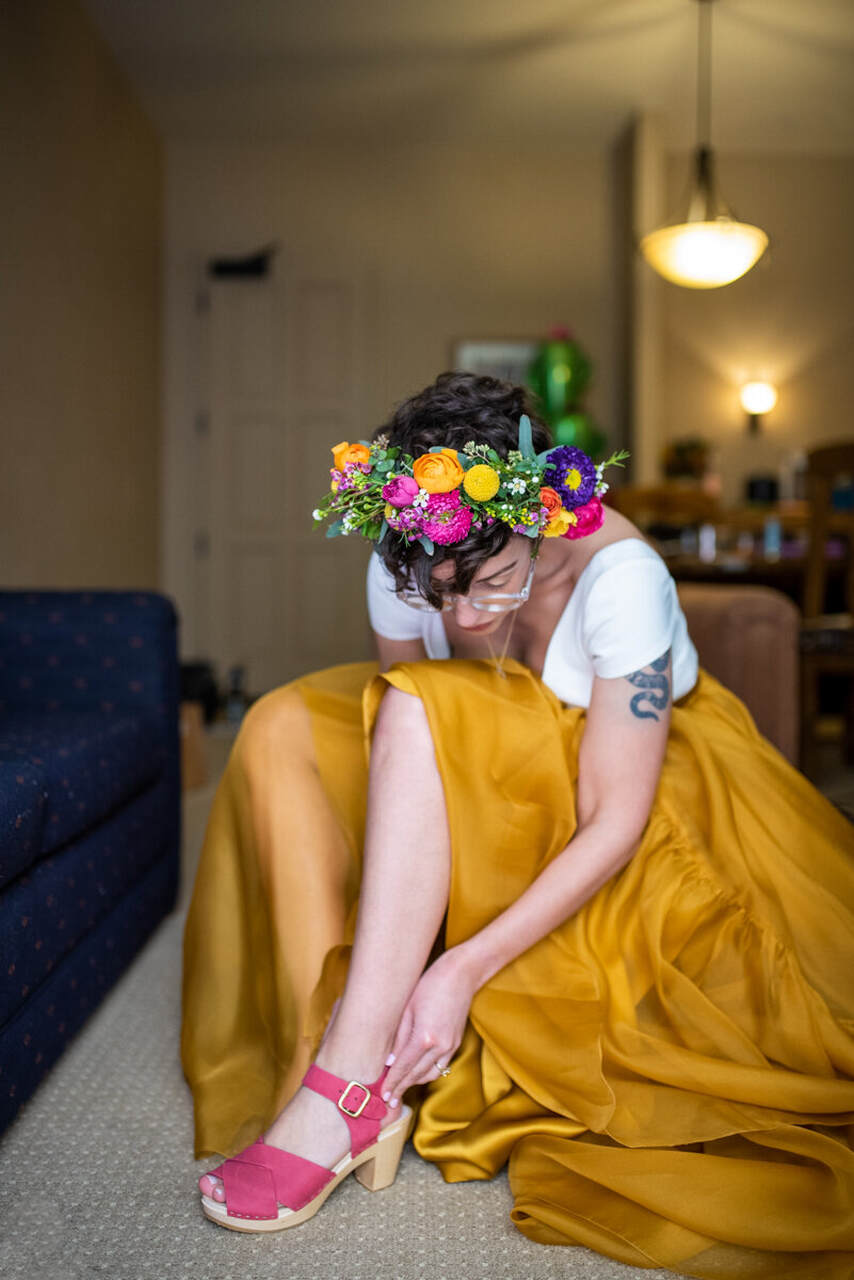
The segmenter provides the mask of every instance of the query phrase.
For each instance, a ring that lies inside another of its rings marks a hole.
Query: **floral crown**
[[[417,542],[432,556],[435,545],[451,545],[463,541],[472,529],[482,529],[498,521],[527,536],[579,538],[593,533],[603,522],[601,496],[609,489],[602,476],[608,466],[622,464],[629,454],[622,449],[597,466],[580,448],[560,445],[538,454],[533,449],[530,418],[523,414],[519,423],[519,448],[509,452],[506,460],[487,444],[467,443],[462,451],[437,446],[415,458],[389,445],[389,437],[381,434],[372,442],[342,442],[332,448],[331,490],[312,513],[316,525],[332,517],[325,534],[329,537],[357,532],[378,543],[392,530],[407,544]]]

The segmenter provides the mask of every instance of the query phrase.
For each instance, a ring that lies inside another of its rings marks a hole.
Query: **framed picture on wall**
[[[452,344],[452,368],[456,371],[492,376],[518,383],[526,383],[528,370],[541,344],[540,340],[532,339],[459,339]]]

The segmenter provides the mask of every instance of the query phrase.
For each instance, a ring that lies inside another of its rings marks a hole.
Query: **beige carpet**
[[[351,1178],[338,1189],[313,1221],[277,1236],[259,1237],[228,1232],[207,1221],[199,1209],[195,1181],[214,1161],[193,1161],[191,1101],[178,1058],[180,951],[184,911],[174,913],[162,925],[25,1107],[0,1143],[0,1275],[5,1280],[336,1280],[625,1280],[652,1274],[617,1264],[584,1249],[547,1248],[527,1241],[509,1223],[511,1199],[505,1175],[490,1183],[444,1184],[439,1171],[408,1148],[395,1184],[385,1192],[370,1194]]]
[[[229,1233],[204,1219],[194,1184],[213,1160],[193,1161],[191,1100],[178,1060],[181,942],[185,907],[216,779],[228,753],[230,732],[210,738],[211,784],[185,796],[182,905],[162,925],[0,1140],[0,1276],[5,1280],[371,1280],[619,1280],[669,1274],[627,1268],[583,1249],[548,1248],[530,1243],[513,1228],[508,1217],[511,1201],[506,1175],[493,1181],[446,1185],[438,1171],[408,1148],[394,1186],[373,1196],[348,1178],[314,1220],[297,1229],[267,1238]],[[847,770],[835,779],[840,798],[851,798],[851,774]]]

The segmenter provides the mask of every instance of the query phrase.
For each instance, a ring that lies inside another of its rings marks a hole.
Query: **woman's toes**
[[[199,1188],[203,1194],[220,1202],[224,1201],[224,1193],[220,1179],[208,1174],[204,1174],[199,1181]]]

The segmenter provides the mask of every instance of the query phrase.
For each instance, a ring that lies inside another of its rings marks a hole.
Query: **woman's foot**
[[[308,1088],[301,1087],[263,1136],[265,1143],[303,1157],[331,1169],[350,1151],[350,1133],[343,1115],[331,1101]],[[386,1061],[368,1057],[359,1062],[354,1055],[336,1055],[323,1046],[316,1060],[318,1066],[344,1079],[370,1082],[379,1078]],[[221,1204],[225,1197],[221,1178],[206,1173],[199,1180],[200,1191]],[[381,1128],[401,1117],[400,1108],[389,1109],[380,1123]]]

